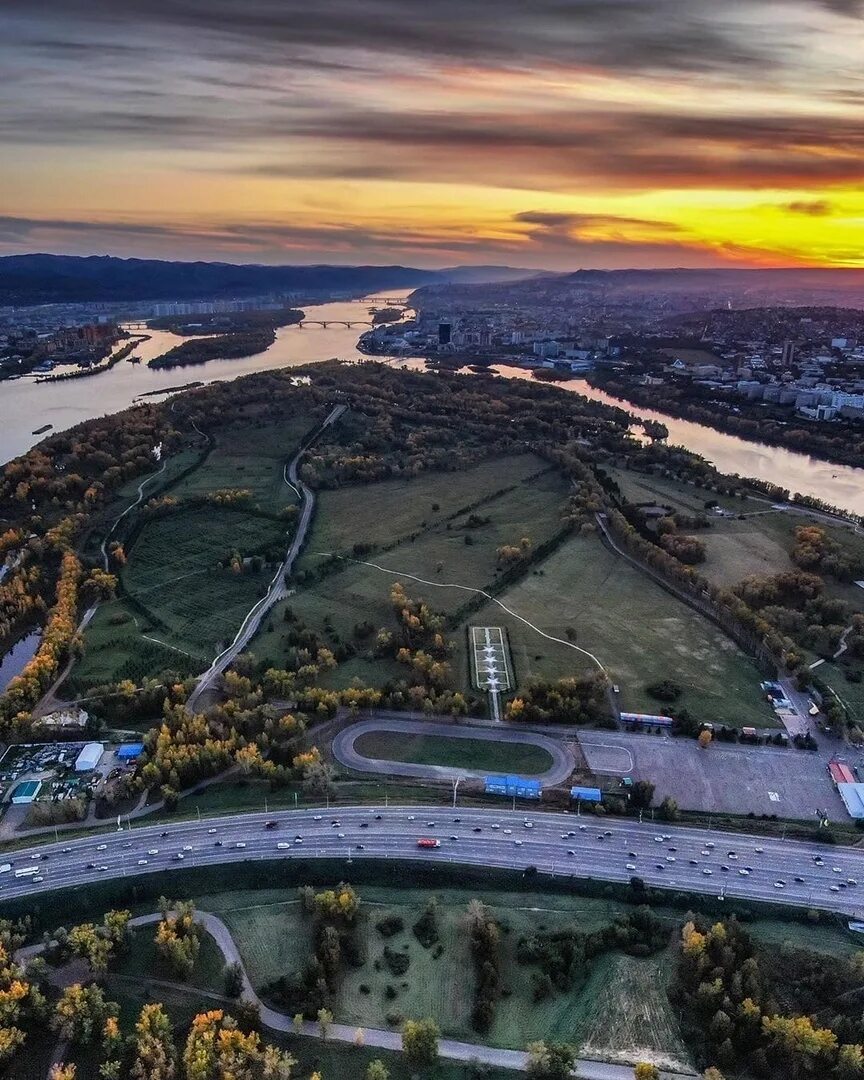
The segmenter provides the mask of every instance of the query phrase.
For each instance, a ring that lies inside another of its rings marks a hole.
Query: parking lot
[[[765,814],[797,819],[814,819],[816,809],[825,810],[831,820],[849,821],[848,814],[827,773],[828,750],[812,752],[770,747],[757,747],[715,742],[703,751],[694,740],[621,732],[584,732],[577,735],[589,768],[600,776],[614,776],[648,780],[655,784],[655,803],[667,796],[674,798],[682,809],[742,814]]]

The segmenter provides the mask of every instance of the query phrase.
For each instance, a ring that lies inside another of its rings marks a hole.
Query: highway
[[[635,875],[655,887],[825,909],[856,917],[864,910],[864,850],[709,831],[655,823],[530,811],[512,811],[505,803],[500,809],[389,807],[352,807],[335,810],[307,809],[150,825],[0,854],[0,865],[12,864],[0,874],[0,914],[2,901],[111,879],[163,873],[176,869],[272,859],[414,860],[523,870],[530,866],[555,875],[625,882]],[[423,836],[440,840],[438,848],[419,849],[416,841]],[[16,878],[16,871],[35,867],[38,872]]]

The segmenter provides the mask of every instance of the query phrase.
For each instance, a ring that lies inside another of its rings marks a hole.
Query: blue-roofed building
[[[490,776],[485,779],[485,793],[505,796],[539,800],[542,792],[542,787],[539,780],[528,779],[516,775]]]
[[[587,787],[573,786],[570,791],[571,799],[576,800],[597,803],[602,802],[602,794],[601,789],[593,787]]]
[[[122,745],[117,749],[116,754],[117,759],[121,761],[132,761],[138,758],[144,750],[144,743],[131,743]]]

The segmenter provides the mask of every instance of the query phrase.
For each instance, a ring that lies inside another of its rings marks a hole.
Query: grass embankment
[[[386,731],[364,733],[354,743],[355,750],[365,757],[422,764],[465,768],[489,772],[518,773],[524,776],[540,775],[553,765],[551,755],[540,746],[503,741],[495,742],[471,738],[415,735]]]

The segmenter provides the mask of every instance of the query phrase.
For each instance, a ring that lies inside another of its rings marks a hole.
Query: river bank
[[[58,432],[90,418],[117,412],[143,400],[178,391],[175,374],[148,367],[147,362],[190,338],[159,330],[150,330],[150,340],[140,342],[136,351],[143,364],[120,364],[99,376],[96,383],[86,380],[36,386],[32,380],[20,379],[1,388],[5,424],[0,432],[0,461],[7,461],[40,441],[33,431],[50,422]],[[864,514],[864,469],[833,464],[796,452],[730,435],[694,421],[683,420],[592,388],[583,378],[557,384],[561,392],[576,392],[592,399],[623,408],[641,418],[666,425],[670,443],[681,445],[713,463],[722,472],[757,478],[858,514]],[[254,372],[302,365],[333,358],[351,361],[377,360],[426,371],[426,361],[418,357],[394,360],[367,356],[358,347],[358,329],[338,323],[372,318],[367,312],[381,299],[373,296],[307,307],[306,317],[329,325],[285,326],[276,331],[276,340],[263,352],[237,360],[215,360],[196,366],[197,384],[229,380]],[[533,379],[532,370],[498,363],[494,368],[505,378]]]

